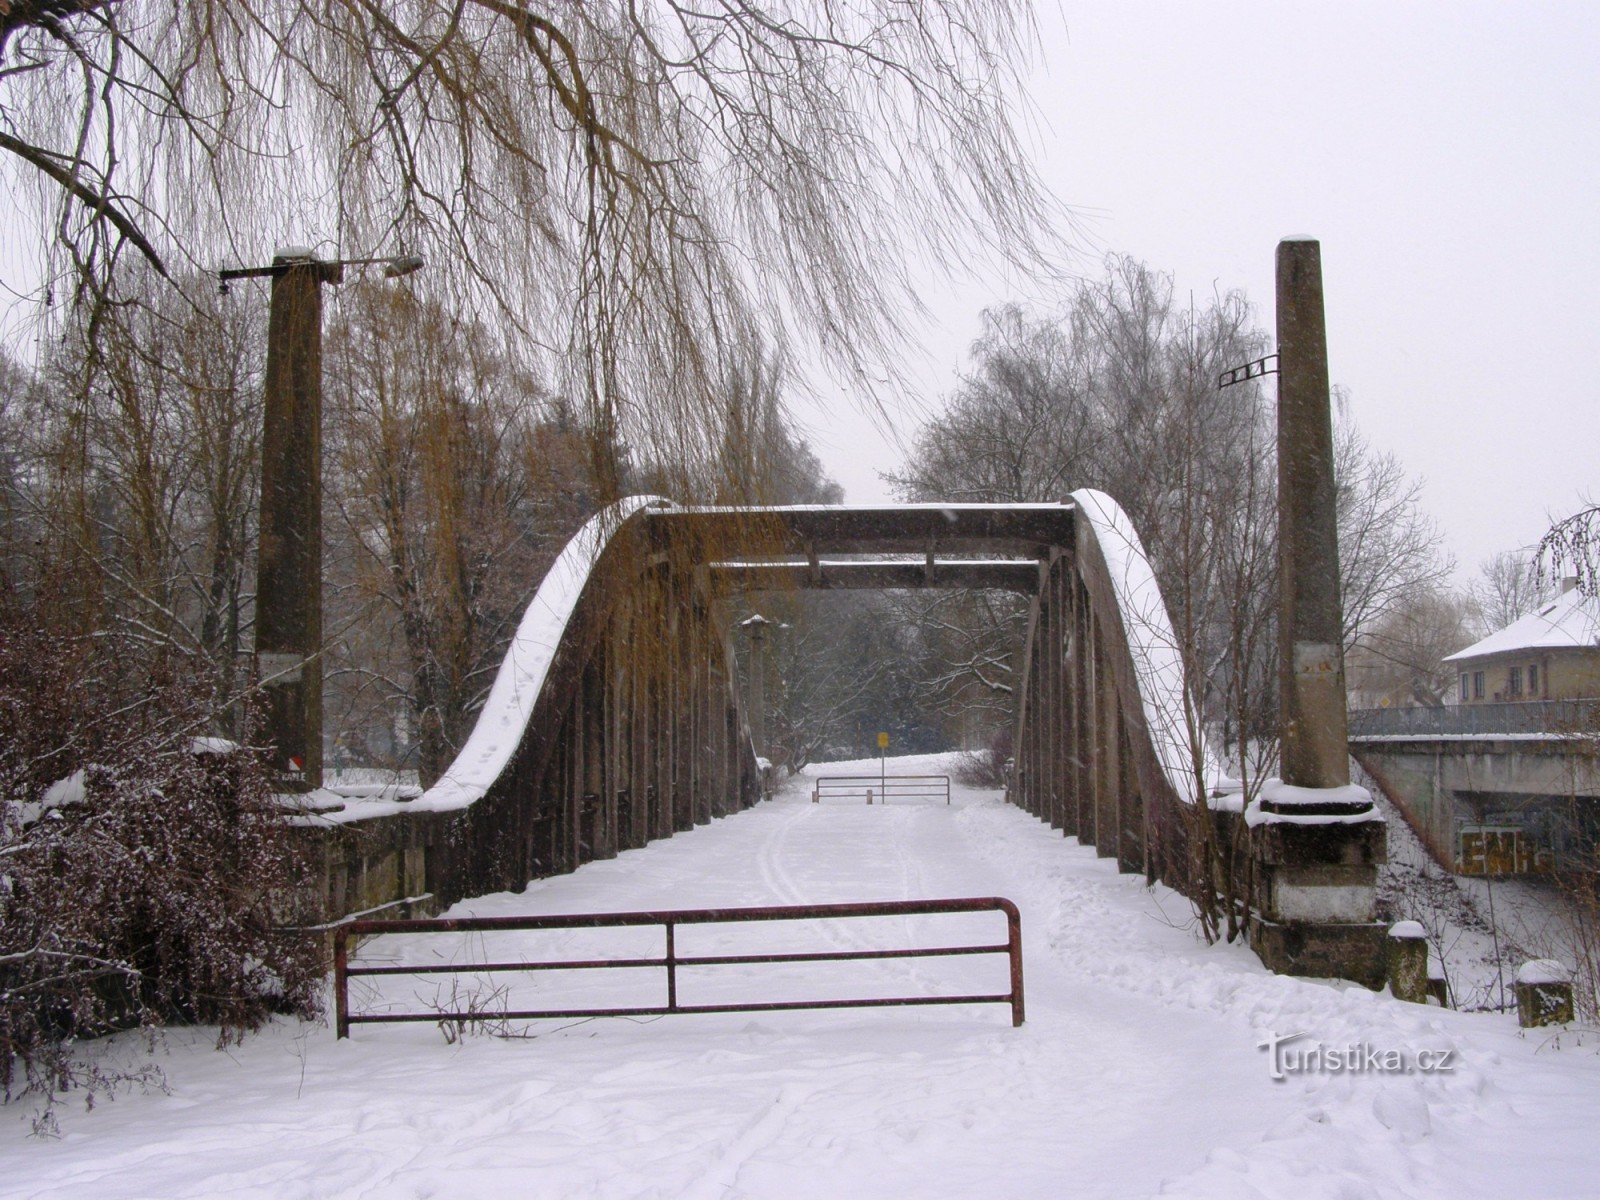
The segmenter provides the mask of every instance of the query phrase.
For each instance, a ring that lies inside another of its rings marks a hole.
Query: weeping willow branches
[[[267,259],[276,244],[299,240],[339,254],[422,253],[432,264],[427,285],[459,306],[490,310],[587,410],[605,490],[616,488],[623,447],[679,440],[688,460],[713,461],[726,376],[758,346],[819,359],[850,379],[894,376],[892,350],[916,304],[910,270],[998,255],[1029,269],[1046,269],[1055,212],[1016,139],[1009,101],[1033,32],[1024,0],[553,0],[538,4],[509,0],[40,0],[0,4],[0,159],[44,249],[35,275],[9,280],[16,290],[112,301],[130,264],[159,275]]]

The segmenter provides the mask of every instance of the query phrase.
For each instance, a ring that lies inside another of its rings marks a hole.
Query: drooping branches
[[[1552,526],[1539,542],[1535,556],[1539,580],[1546,583],[1563,574],[1574,576],[1580,589],[1592,596],[1600,582],[1600,505],[1589,505]]]
[[[411,0],[407,2],[271,0],[127,0],[116,3],[9,4],[0,32],[0,152],[49,249],[42,279],[12,280],[18,289],[115,299],[125,247],[159,271],[265,261],[278,243],[311,242],[328,254],[420,253],[430,260],[428,289],[512,323],[545,353],[555,385],[586,402],[598,477],[614,491],[624,449],[684,436],[689,447],[710,447],[729,349],[762,340],[780,350],[796,335],[852,379],[893,375],[890,347],[915,302],[907,262],[963,263],[978,245],[1034,270],[1046,266],[1053,208],[1021,151],[1011,123],[1012,74],[1032,30],[1023,0],[769,0],[710,6],[631,0]]]

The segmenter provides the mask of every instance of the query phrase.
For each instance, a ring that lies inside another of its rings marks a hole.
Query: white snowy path
[[[1186,908],[985,792],[958,791],[954,806],[813,806],[797,789],[776,801],[573,874],[457,906],[482,915],[1005,894],[1023,911],[1028,1023],[1014,1030],[1003,1006],[552,1022],[522,1040],[471,1037],[448,1045],[433,1026],[356,1026],[351,1041],[336,1043],[329,1028],[283,1022],[227,1054],[213,1053],[203,1031],[178,1031],[164,1059],[170,1094],[128,1094],[88,1111],[69,1103],[52,1142],[27,1138],[28,1113],[0,1108],[0,1195],[29,1197],[1600,1197],[1600,1057],[1572,1036],[1523,1037],[1509,1018],[1448,1013],[1357,989],[1266,974],[1246,950],[1204,947],[1182,928]],[[1461,1062],[1448,1076],[1327,1075],[1272,1082],[1260,1041],[1271,1031],[1342,1046],[1361,1038],[1385,1049],[1456,1048]],[[999,941],[998,916],[853,924],[829,929],[684,930],[682,953],[716,946],[864,945],[888,935]],[[936,959],[850,965],[827,981],[844,994],[1004,990],[1004,959]],[[363,959],[492,953],[543,935],[539,953],[651,949],[639,933],[518,935],[509,942],[368,944]],[[594,973],[586,1004],[658,995],[626,972]],[[758,994],[748,974],[685,979],[685,998]],[[765,988],[797,996],[827,969],[791,970]],[[577,996],[547,976],[538,1003]]]

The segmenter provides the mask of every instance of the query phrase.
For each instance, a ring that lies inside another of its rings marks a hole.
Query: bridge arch
[[[659,497],[631,497],[594,516],[564,549],[527,606],[478,721],[451,767],[418,800],[389,812],[407,831],[370,839],[374,857],[393,850],[403,892],[426,888],[437,904],[508,888],[649,842],[758,802],[761,784],[719,595],[771,588],[999,587],[1031,597],[1008,799],[1132,871],[1181,884],[1187,804],[1222,778],[1186,699],[1182,662],[1155,579],[1129,519],[1105,493],[1081,490],[1062,503],[710,508],[680,506]],[[372,887],[347,879],[344,911],[373,904]]]

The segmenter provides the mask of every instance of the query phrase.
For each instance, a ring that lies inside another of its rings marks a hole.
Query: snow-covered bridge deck
[[[170,1092],[123,1096],[88,1113],[68,1109],[59,1141],[29,1141],[23,1112],[0,1135],[0,1194],[43,1198],[552,1197],[1141,1197],[1575,1197],[1596,1194],[1592,1132],[1600,1118],[1600,1062],[1592,1045],[1519,1036],[1512,1018],[1454,1013],[1398,1003],[1356,986],[1272,976],[1244,948],[1203,948],[1188,930],[1185,900],[1128,874],[991,793],[958,788],[953,806],[812,805],[805,777],[772,802],[512,893],[464,901],[451,911],[481,915],[1008,894],[1023,910],[1029,1021],[1013,1030],[1003,1009],[914,1010],[545,1023],[521,1041],[475,1037],[450,1045],[431,1027],[364,1028],[341,1044],[325,1026],[282,1023],[224,1055],[204,1029],[168,1033]],[[1332,1049],[1363,1042],[1387,1051],[1456,1050],[1455,1071],[1431,1076],[1361,1073],[1270,1079],[1265,1037],[1300,1032]],[[983,962],[869,964],[901,989],[933,989]],[[943,769],[945,764],[910,758],[900,769]],[[119,1052],[138,1057],[137,1039],[125,1038]]]

